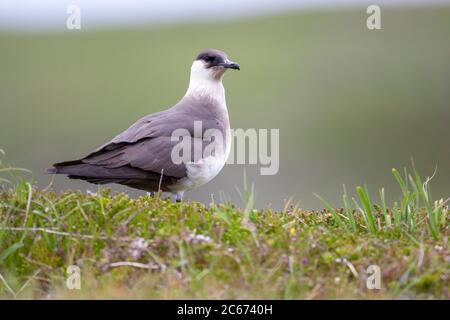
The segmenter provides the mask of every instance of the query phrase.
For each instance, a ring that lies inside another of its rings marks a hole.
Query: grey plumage
[[[145,116],[110,141],[104,144],[91,153],[81,159],[56,163],[47,172],[59,174],[65,174],[72,179],[79,179],[98,184],[115,183],[152,192],[157,191],[170,191],[169,187],[188,176],[186,163],[176,164],[171,159],[172,150],[177,141],[171,141],[171,136],[174,130],[180,128],[187,129],[192,138],[201,140],[199,144],[193,143],[192,154],[196,151],[194,146],[200,146],[203,150],[211,142],[205,141],[200,137],[194,137],[194,121],[201,121],[203,134],[207,129],[218,129],[225,137],[226,131],[229,127],[228,115],[225,109],[218,106],[220,102],[209,96],[199,96],[187,94],[174,106],[170,109]],[[217,65],[205,64],[207,68],[222,68],[217,63],[225,64],[228,59],[224,53],[216,50],[212,51],[204,50],[205,55],[213,54]]]
[[[75,161],[56,163],[50,172],[55,173],[67,174],[69,178],[85,180],[96,184],[117,183],[148,191],[158,191],[160,179],[162,191],[168,191],[167,186],[175,183],[180,179],[186,177],[186,169],[185,164],[174,164],[171,160],[171,150],[178,141],[171,141],[171,133],[178,128],[183,128],[188,130],[194,140],[194,121],[202,121],[202,131],[212,128],[224,131],[227,126],[227,122],[219,114],[215,114],[211,101],[196,100],[191,97],[185,97],[176,105],[168,110],[149,115],[139,120],[129,128],[85,157]],[[202,141],[203,149],[208,145]],[[192,148],[192,153],[196,150]]]

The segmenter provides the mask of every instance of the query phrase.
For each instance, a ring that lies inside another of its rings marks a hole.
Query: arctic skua
[[[58,174],[64,174],[73,179],[79,179],[98,184],[106,184],[113,183],[151,192],[163,191],[175,194],[177,201],[181,201],[184,191],[192,189],[208,182],[220,172],[226,161],[230,151],[230,125],[225,96],[225,91],[222,83],[223,75],[227,69],[241,70],[239,64],[230,61],[224,52],[214,49],[206,49],[197,56],[191,67],[189,86],[185,95],[177,104],[167,110],[148,115],[140,119],[126,130],[81,159],[56,163],[47,172]],[[179,142],[173,139],[173,132],[178,129],[183,129],[192,140],[192,153],[196,152],[199,147],[203,152],[211,142],[211,138],[205,138],[204,133],[211,128],[222,134],[223,140],[221,146],[212,153],[190,161],[179,162],[173,161],[172,154],[173,149]],[[201,132],[200,136],[194,132],[195,126],[201,123]]]

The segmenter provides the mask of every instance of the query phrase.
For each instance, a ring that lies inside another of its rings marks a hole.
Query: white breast
[[[200,186],[210,181],[221,171],[225,164],[229,155],[230,151],[230,130],[227,130],[227,137],[225,141],[226,145],[225,144],[224,152],[217,153],[216,155],[203,158],[196,162],[190,162],[186,163],[187,176],[174,185],[170,186],[169,188],[174,191],[180,191],[189,190]]]
[[[228,126],[224,143],[224,146],[215,149],[215,154],[210,156],[205,157],[196,162],[190,162],[186,163],[187,176],[179,180],[176,184],[168,187],[173,191],[182,191],[192,189],[202,185],[213,179],[221,170],[225,164],[230,152],[231,140],[231,135],[229,125],[227,108],[225,98],[225,91],[220,77],[218,78],[212,74],[213,70],[205,69],[204,65],[199,61],[195,61],[192,66],[191,71],[191,75],[189,87],[186,96],[192,95],[198,99],[207,99],[214,101],[214,105],[218,112],[222,114],[226,119]]]

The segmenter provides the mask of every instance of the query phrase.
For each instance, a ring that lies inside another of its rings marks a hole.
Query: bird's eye
[[[207,56],[207,58],[206,56],[204,60],[207,62],[209,62],[213,60],[213,57],[209,56]]]

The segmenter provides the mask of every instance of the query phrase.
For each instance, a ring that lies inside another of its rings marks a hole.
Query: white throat
[[[185,96],[192,95],[197,97],[201,96],[207,98],[215,100],[226,107],[225,96],[225,91],[223,86],[222,81],[223,72],[217,71],[210,68],[209,69],[204,67],[204,63],[197,60],[193,62],[191,69],[190,80],[188,89]]]

